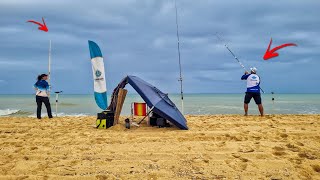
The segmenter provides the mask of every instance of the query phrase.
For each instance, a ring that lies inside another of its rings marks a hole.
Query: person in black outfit
[[[36,91],[36,95],[37,111],[37,118],[40,119],[41,119],[41,115],[42,103],[44,103],[46,107],[48,116],[50,118],[52,118],[51,105],[50,106],[49,95],[49,85],[47,81],[46,80],[48,79],[48,75],[46,74],[42,74],[38,76],[37,81],[34,85],[34,87]]]

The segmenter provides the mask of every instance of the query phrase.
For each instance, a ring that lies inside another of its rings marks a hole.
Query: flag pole
[[[179,34],[178,17],[178,13],[176,0],[175,1],[175,5],[176,21],[176,28],[177,40],[178,50],[178,54],[179,66],[180,76],[178,81],[180,81],[180,86],[181,102],[181,111],[183,115],[184,113],[184,104],[183,99],[184,101],[183,94],[183,84],[182,80],[183,82],[182,73],[181,63],[180,54],[180,41]]]

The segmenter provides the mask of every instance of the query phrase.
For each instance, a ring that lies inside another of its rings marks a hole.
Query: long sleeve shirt
[[[246,74],[241,77],[241,80],[246,80],[247,82],[247,91],[245,92],[249,92],[260,93],[260,77],[258,75],[254,74]]]
[[[36,94],[37,96],[48,97],[48,93],[50,88],[49,89],[49,85],[48,82],[44,80],[39,80],[41,81],[37,81],[34,85],[35,90],[36,88]]]

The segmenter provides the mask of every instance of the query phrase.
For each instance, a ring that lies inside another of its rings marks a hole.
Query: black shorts
[[[244,103],[247,104],[249,104],[252,98],[254,98],[255,103],[258,105],[262,103],[261,101],[261,97],[260,93],[248,92],[247,91],[244,99]]]

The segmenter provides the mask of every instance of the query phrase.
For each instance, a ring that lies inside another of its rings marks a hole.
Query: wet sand
[[[268,115],[264,117],[255,116],[225,115],[214,115],[196,116],[188,115],[187,119],[190,130],[185,131],[174,128],[138,127],[127,130],[122,123],[109,129],[94,129],[95,117],[63,117],[50,120],[45,118],[40,121],[34,118],[14,117],[0,117],[0,179],[320,179],[320,115]]]

